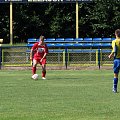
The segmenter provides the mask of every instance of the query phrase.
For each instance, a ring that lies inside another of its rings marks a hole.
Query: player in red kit
[[[48,53],[48,48],[45,42],[44,41],[45,37],[44,39],[44,36],[40,36],[39,41],[40,42],[36,42],[31,49],[30,55],[30,59],[31,59],[33,64],[32,65],[32,73],[33,75],[36,74],[36,69],[38,62],[41,66],[42,64],[42,79],[47,79],[45,78],[46,74],[46,56]]]

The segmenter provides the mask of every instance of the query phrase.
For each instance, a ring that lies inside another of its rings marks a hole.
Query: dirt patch
[[[99,70],[99,67],[97,66],[68,66],[67,69],[65,68],[67,67],[61,66],[47,66],[47,70],[94,70]],[[30,70],[33,68],[31,67],[24,67],[26,66],[18,67],[12,67],[14,66],[6,67],[7,66],[3,67],[0,69],[5,70]],[[101,66],[100,69],[103,70],[112,70],[112,66]],[[41,68],[41,66],[38,66],[38,68]]]

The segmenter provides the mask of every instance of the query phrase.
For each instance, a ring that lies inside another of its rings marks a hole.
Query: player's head
[[[40,38],[39,36],[40,41],[44,41],[45,37],[41,35]]]
[[[115,36],[119,38],[120,38],[120,29],[116,29],[118,30],[115,30]]]

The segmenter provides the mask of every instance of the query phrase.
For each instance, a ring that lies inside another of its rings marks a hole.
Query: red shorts
[[[43,59],[41,63],[40,60],[42,59],[35,59],[34,57],[33,61],[36,60],[38,64],[39,62],[40,65],[47,64],[46,62],[46,58]]]

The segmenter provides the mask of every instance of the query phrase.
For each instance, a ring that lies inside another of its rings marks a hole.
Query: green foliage
[[[0,4],[0,38],[4,38],[4,39],[8,40],[9,36],[9,15],[8,17],[9,13],[9,6],[8,6],[5,4],[6,5]]]
[[[119,5],[120,6],[119,2],[108,0],[96,0],[95,3],[94,9],[91,12],[91,25],[93,29],[94,33],[96,33],[97,37],[99,36],[100,37],[113,37],[115,29],[119,28],[120,23],[117,18],[116,21],[114,19],[119,16],[117,15],[116,17],[116,13],[120,13],[120,10],[116,9]]]
[[[28,38],[36,38],[38,37],[42,34],[46,36],[46,38],[55,37],[65,37],[63,38],[70,37],[76,37],[76,4],[74,3],[58,3],[32,4],[15,4],[17,3],[13,4],[13,32],[14,42],[26,42]],[[94,0],[93,2],[89,3],[79,3],[79,37],[114,37],[114,33],[115,29],[119,28],[120,24],[120,20],[119,22],[120,16],[120,1],[114,0]],[[5,43],[8,43],[9,41],[9,4],[0,4],[0,29],[0,37],[3,38]]]
[[[54,12],[52,19],[50,23],[50,31],[52,36],[55,37],[69,37],[71,31],[76,30],[74,29],[75,27],[75,22],[73,18],[76,17],[72,15],[76,15],[74,13],[75,6],[74,4],[72,5],[73,4],[69,5],[71,4],[66,4],[66,6],[63,4],[56,5],[56,3],[53,10]],[[71,9],[72,12],[70,13],[71,12],[67,12]],[[75,35],[76,34],[72,35],[75,36]]]

